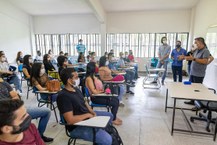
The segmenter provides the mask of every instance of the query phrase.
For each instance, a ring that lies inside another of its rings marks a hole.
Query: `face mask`
[[[23,132],[28,129],[31,123],[31,118],[32,120],[31,116],[30,116],[26,117],[26,119],[18,126],[13,126],[13,132],[12,130],[11,134],[19,134]]]
[[[80,78],[79,78],[75,80],[74,85],[76,87],[78,87],[80,84]]]
[[[115,59],[113,56],[111,60],[114,61]]]
[[[180,48],[180,46],[182,45],[178,44],[177,43],[176,48]]]
[[[40,72],[40,76],[44,75],[45,73],[45,69],[41,69]]]
[[[192,49],[193,51],[197,49],[198,48],[197,44],[194,44],[194,47]]]
[[[164,39],[163,44],[167,44],[167,41],[165,40]]]
[[[109,61],[106,61],[106,64],[104,65],[108,66],[109,65]]]
[[[31,59],[29,59],[29,63],[33,63],[33,60]]]

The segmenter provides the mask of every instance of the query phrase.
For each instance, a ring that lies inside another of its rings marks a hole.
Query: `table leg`
[[[173,110],[172,123],[171,131],[171,135],[173,135],[174,127],[175,113],[176,107],[175,109],[176,105],[176,98],[174,98],[174,103]]]
[[[217,140],[216,139],[217,127],[217,119],[216,117],[215,126],[213,137],[213,141]]]
[[[166,91],[166,95],[165,108],[165,112],[167,112],[167,108],[168,96],[168,88]]]

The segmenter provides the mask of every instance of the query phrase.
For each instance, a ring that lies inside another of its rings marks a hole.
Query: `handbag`
[[[49,92],[58,92],[60,89],[60,82],[57,80],[50,80],[46,83],[46,87]]]

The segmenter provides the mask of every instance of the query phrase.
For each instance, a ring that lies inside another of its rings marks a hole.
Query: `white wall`
[[[80,14],[74,15],[76,14],[72,15],[64,15],[46,16],[36,16],[33,18],[34,30],[35,34],[52,34],[59,33],[57,34],[72,33],[100,33],[100,24],[99,22],[93,14],[84,14],[78,15]]]
[[[190,28],[191,16],[191,10],[175,10],[173,11],[153,11],[133,12],[112,13],[108,13],[107,18],[107,32],[110,33],[122,33],[126,32],[133,33],[141,33],[162,32],[189,32]]]
[[[25,13],[21,11],[6,1],[2,0],[0,0],[0,25],[1,23],[0,32],[0,50],[6,51],[5,52],[7,57],[9,61],[9,62],[13,62],[15,59],[16,55],[18,51],[23,51],[25,55],[26,53],[30,54],[31,52],[30,37],[29,20],[29,16]]]
[[[205,37],[209,26],[214,25],[212,24],[217,24],[217,0],[200,0],[200,1],[197,5],[195,11],[194,31],[194,37]]]

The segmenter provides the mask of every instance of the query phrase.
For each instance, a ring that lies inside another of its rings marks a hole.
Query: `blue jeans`
[[[134,64],[135,75],[135,79],[139,78],[138,77],[138,64]]]
[[[135,71],[133,70],[126,70],[125,80],[128,82],[132,82],[135,77]]]
[[[159,60],[157,67],[157,68],[161,68],[163,65],[163,67],[165,70],[163,73],[162,79],[162,83],[164,83],[165,77],[166,79],[167,69],[168,61],[164,61],[164,64],[162,64]]]
[[[22,92],[21,83],[21,82],[17,75],[13,75],[8,81],[9,84],[14,84],[16,90],[20,91],[21,92]]]
[[[90,127],[80,126],[78,127],[77,127],[70,132],[70,135],[74,138],[85,139],[83,140],[89,141],[93,141],[93,128]],[[94,128],[95,130],[95,142],[99,145],[111,145],[112,143],[112,139],[111,135],[104,130],[102,129]],[[110,116],[110,120],[109,122],[110,124],[113,119],[113,115],[111,113],[102,111],[96,111],[94,112],[98,115],[96,116]]]
[[[44,133],[46,129],[51,113],[50,109],[49,109],[45,107],[27,107],[27,111],[28,113],[32,118],[33,119],[41,118],[39,120],[38,126],[38,130],[41,136],[43,136]]]
[[[119,101],[122,101],[123,96],[125,92],[125,86],[122,84],[117,85],[119,86],[120,91],[118,97]]]

